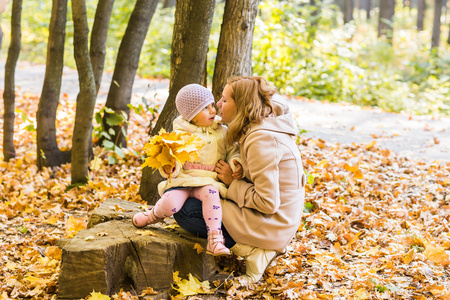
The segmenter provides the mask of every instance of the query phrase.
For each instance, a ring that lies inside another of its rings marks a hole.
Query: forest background
[[[345,101],[364,106],[377,106],[387,111],[427,114],[450,114],[450,82],[450,4],[443,2],[439,48],[430,51],[433,26],[434,6],[432,2],[426,4],[423,30],[417,30],[417,2],[397,1],[393,20],[391,24],[394,30],[391,44],[387,37],[377,38],[377,28],[379,23],[377,1],[373,1],[369,15],[365,10],[365,0],[360,0],[356,5],[351,22],[345,23],[338,3],[324,1],[311,4],[298,1],[267,1],[260,4],[253,42],[253,74],[262,74],[277,86],[282,93],[333,102]],[[142,77],[168,78],[170,74],[170,54],[172,31],[174,20],[174,7],[156,9],[154,19],[149,28],[140,58],[138,73]],[[23,4],[23,43],[19,59],[45,64],[51,1],[25,2]],[[116,0],[110,21],[105,60],[105,70],[112,72],[120,41],[133,8],[126,0]],[[219,2],[215,10],[208,52],[208,79],[211,83],[213,73],[224,3]],[[69,23],[66,29],[65,65],[75,69],[72,43],[74,27]],[[93,23],[96,2],[87,1],[87,9],[90,27]],[[9,32],[9,17],[6,13],[1,20],[4,31]],[[7,56],[8,34],[5,34],[2,58]]]
[[[336,145],[321,140],[299,136],[297,140],[309,178],[303,222],[287,252],[256,287],[235,286],[220,292],[236,298],[339,299],[448,299],[450,287],[449,265],[450,235],[448,162],[409,160],[371,143],[363,145]],[[432,46],[434,7],[432,1],[427,3],[422,31],[417,28],[417,2],[397,2],[393,21],[382,21],[393,27],[393,35],[377,36],[379,5],[374,0],[369,14],[357,4],[350,19],[344,19],[342,3],[283,1],[260,2],[253,41],[253,73],[264,75],[283,92],[299,100],[315,99],[333,102],[345,101],[364,106],[377,106],[388,111],[449,116],[450,96],[449,6],[442,2],[440,44]],[[89,182],[74,188],[70,180],[70,164],[39,170],[36,166],[36,115],[38,96],[26,93],[17,95],[15,138],[17,156],[8,162],[0,161],[1,177],[0,229],[1,233],[1,298],[55,299],[58,288],[61,254],[55,242],[63,237],[72,237],[85,226],[90,214],[105,198],[114,197],[144,203],[138,193],[142,172],[143,144],[148,138],[148,125],[155,121],[159,109],[148,99],[140,106],[135,106],[130,115],[128,130],[129,148],[94,147],[94,158],[89,165]],[[150,78],[168,78],[170,71],[171,40],[174,21],[174,7],[164,8],[159,4],[151,23],[140,58],[138,75]],[[45,64],[51,1],[24,1],[22,13],[22,47],[19,59],[39,64]],[[105,71],[112,72],[118,49],[133,7],[128,1],[116,0],[109,28]],[[61,149],[70,149],[76,102],[63,95],[56,122],[58,126],[58,143]],[[215,10],[208,51],[208,82],[211,82],[224,2],[218,2]],[[75,69],[73,42],[73,23],[68,21],[64,65]],[[5,33],[1,58],[6,58],[9,41],[10,20],[7,12],[2,15],[2,26]],[[92,24],[96,2],[86,1],[90,28]],[[117,299],[130,299],[137,294],[119,293]],[[94,123],[94,132],[101,133],[101,120]],[[96,103],[95,112],[101,111],[104,103]],[[103,299],[103,295],[93,292],[92,298]]]

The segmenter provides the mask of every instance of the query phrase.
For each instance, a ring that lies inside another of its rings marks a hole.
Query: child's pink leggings
[[[209,185],[207,186],[186,188],[180,189],[175,189],[165,192],[155,206],[155,215],[159,218],[167,217],[171,216],[179,211],[189,197],[194,197],[202,201],[202,208],[203,216],[205,220],[208,232],[216,230],[221,230],[222,210],[220,200],[220,195],[218,190],[215,186]]]

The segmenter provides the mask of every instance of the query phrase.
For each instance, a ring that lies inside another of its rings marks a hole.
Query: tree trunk
[[[22,4],[22,0],[13,0],[11,19],[11,40],[8,51],[7,59],[5,64],[4,93],[3,91],[4,108],[3,141],[3,149],[4,161],[8,161],[16,156],[14,144],[14,131],[15,109],[15,70],[21,47],[21,24]]]
[[[380,36],[385,35],[389,43],[392,43],[393,33],[393,19],[395,11],[395,0],[380,0],[380,10],[378,28],[378,37],[382,37]]]
[[[449,25],[449,30],[448,34],[447,43],[448,44],[450,45],[450,27]]]
[[[139,65],[139,60],[142,47],[153,15],[156,9],[158,2],[157,0],[137,0],[133,11],[130,17],[127,28],[120,45],[116,62],[113,76],[105,106],[113,110],[118,113],[125,112],[128,116],[130,112],[128,105],[131,101],[132,89],[137,69]],[[120,126],[113,126],[115,134],[111,135],[112,141],[117,145],[125,148],[127,144],[126,137],[122,133],[122,126],[123,126],[126,133],[126,124]],[[105,113],[103,120],[103,124],[106,131],[111,128],[106,121],[109,115]]]
[[[369,20],[370,18],[372,6],[372,4],[371,0],[366,0],[365,4],[366,14],[366,19]]]
[[[99,0],[97,7],[94,21],[92,30],[90,48],[90,57],[95,80],[97,94],[100,87],[104,68],[104,64],[106,52],[106,42],[109,24],[114,2],[114,0]]]
[[[37,120],[37,165],[40,170],[45,166],[50,167],[59,166],[70,161],[70,152],[63,152],[58,148],[55,123],[57,108],[59,103],[62,75],[64,64],[64,51],[65,33],[67,13],[67,0],[53,0],[51,18],[49,28],[49,35],[47,49],[47,56],[45,74],[42,92],[40,97],[36,116]]]
[[[163,8],[167,8],[175,6],[175,2],[177,1],[174,0],[163,0]]]
[[[344,24],[345,24],[353,20],[353,13],[354,7],[353,0],[344,0],[343,5]]]
[[[441,23],[440,19],[442,12],[442,0],[435,0],[434,17],[433,22],[432,39],[432,43],[431,47],[434,48],[438,48],[440,43],[440,36],[441,28],[440,30]]]
[[[187,0],[183,1],[176,1],[175,21],[173,33],[171,59],[171,74],[169,91],[169,95],[165,105],[151,134],[152,135],[157,134],[162,127],[171,132],[173,119],[178,115],[175,106],[175,97],[179,90],[185,85],[193,83],[201,83],[202,77],[205,71],[205,63],[207,56],[209,39],[214,11],[215,4],[215,0]],[[139,194],[140,192],[141,197],[151,204],[155,203],[159,197],[156,186],[162,179],[158,172],[152,173],[153,171],[146,166],[143,170]]]
[[[425,0],[418,0],[417,5],[417,10],[418,14],[417,17],[417,29],[418,31],[422,31],[424,29],[423,25],[424,21],[424,16],[426,5]]]
[[[259,0],[246,0],[242,1],[226,1],[217,53],[213,78],[212,91],[216,101],[220,100],[224,88],[228,79],[233,76],[251,76],[252,72],[252,62],[251,64],[253,35]]]
[[[88,46],[89,34],[89,30],[87,21],[86,6],[85,0],[72,0],[72,14],[74,26],[74,55],[78,72],[80,91],[77,100],[75,123],[72,142],[72,152],[71,157],[72,161],[71,178],[72,184],[79,183],[86,183],[88,180],[88,168],[91,139],[91,131],[93,115],[96,97],[96,89],[94,76],[90,59]]]

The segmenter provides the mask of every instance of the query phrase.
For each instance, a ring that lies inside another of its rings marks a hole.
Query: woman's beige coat
[[[266,118],[262,124],[255,124],[240,141],[241,160],[245,176],[250,182],[243,180],[233,180],[228,189],[227,200],[222,200],[223,210],[223,222],[226,229],[236,242],[266,249],[270,249],[282,252],[294,236],[300,224],[304,203],[304,194],[305,176],[303,170],[300,153],[294,139],[297,134],[297,130],[287,104],[281,96],[275,95],[272,100],[276,116]]]

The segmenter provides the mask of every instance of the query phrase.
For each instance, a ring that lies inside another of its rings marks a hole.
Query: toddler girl
[[[158,186],[158,191],[162,196],[154,206],[145,212],[136,213],[133,217],[133,224],[139,228],[162,221],[166,217],[170,216],[178,212],[189,197],[194,197],[202,201],[202,209],[207,228],[207,253],[215,256],[231,254],[229,250],[225,245],[221,229],[222,219],[222,209],[219,196],[226,198],[227,187],[218,179],[217,174],[214,170],[216,163],[220,160],[228,161],[233,169],[233,177],[238,179],[242,177],[242,168],[239,162],[239,150],[237,146],[228,146],[225,141],[225,137],[227,128],[221,123],[220,117],[216,116],[216,110],[214,104],[214,98],[211,92],[203,86],[196,84],[190,84],[180,89],[176,97],[176,108],[181,115],[175,119],[173,125],[174,131],[181,132],[190,132],[205,140],[205,145],[202,149],[198,160],[192,163],[187,162],[181,167],[177,162],[174,170],[159,169],[162,176],[167,178],[171,172],[171,180],[162,181]]]

